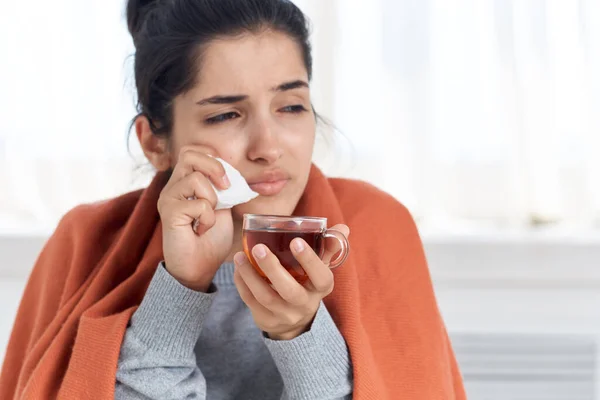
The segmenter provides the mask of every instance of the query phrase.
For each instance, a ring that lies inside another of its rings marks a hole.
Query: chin
[[[297,202],[291,203],[290,201],[282,198],[272,197],[260,196],[249,202],[237,206],[232,209],[233,218],[242,220],[244,214],[256,214],[279,215],[291,215],[295,208]]]

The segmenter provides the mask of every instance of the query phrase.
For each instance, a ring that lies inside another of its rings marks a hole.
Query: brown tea
[[[259,229],[255,230],[243,230],[243,243],[244,251],[248,257],[256,271],[268,282],[271,283],[256,262],[252,254],[252,249],[258,244],[265,244],[279,260],[282,266],[300,283],[304,283],[308,278],[303,269],[295,258],[290,248],[291,241],[298,237],[302,239],[321,257],[324,250],[323,232],[319,231],[295,231],[271,229]]]

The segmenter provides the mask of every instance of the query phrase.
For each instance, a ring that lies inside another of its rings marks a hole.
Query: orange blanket
[[[112,399],[114,395],[115,377],[120,347],[129,319],[139,304],[162,256],[161,227],[156,207],[158,196],[166,180],[164,175],[158,173],[149,187],[106,202],[78,207],[65,216],[41,253],[28,282],[17,316],[0,378],[0,399]],[[339,179],[328,179],[314,166],[307,188],[294,214],[328,217],[330,225],[344,223],[351,227],[351,253],[346,263],[335,271],[336,288],[325,302],[349,346],[354,372],[354,399],[361,400],[409,399],[448,400],[465,398],[460,374],[436,302],[422,246],[414,223],[407,210],[391,197],[364,183]]]

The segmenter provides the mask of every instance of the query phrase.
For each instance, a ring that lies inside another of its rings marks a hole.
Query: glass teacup
[[[320,258],[324,257],[326,240],[330,238],[338,241],[339,249],[336,256],[329,263],[329,268],[335,268],[339,266],[346,260],[349,250],[349,244],[345,235],[337,230],[327,229],[327,218],[300,216],[280,216],[245,214],[243,220],[243,245],[245,253],[258,273],[267,281],[269,280],[258,265],[252,253],[252,248],[258,244],[265,244],[273,254],[277,256],[282,266],[300,283],[304,283],[309,278],[294,256],[290,248],[291,241],[296,238],[302,238]]]

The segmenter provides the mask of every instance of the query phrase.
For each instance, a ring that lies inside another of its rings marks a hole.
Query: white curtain
[[[359,152],[357,166],[349,174],[366,176],[405,202],[426,226],[452,231],[484,226],[518,229],[533,225],[548,225],[582,229],[597,226],[600,221],[600,4],[597,0],[381,0],[367,3],[337,0],[336,20],[331,22],[335,36],[333,84],[333,119]]]
[[[600,2],[596,0],[331,0],[303,0],[297,2],[313,20],[315,60],[314,98],[317,109],[332,121],[343,135],[334,134],[332,145],[319,139],[315,160],[330,174],[367,179],[404,202],[425,227],[448,232],[468,232],[484,227],[494,229],[521,229],[534,225],[583,230],[600,224],[600,85]],[[5,2],[0,18],[0,189],[0,233],[50,231],[62,213],[77,203],[103,199],[145,184],[149,176],[134,168],[142,162],[134,142],[134,159],[127,154],[126,137],[129,120],[134,114],[130,55],[134,52],[125,27],[122,2],[60,0],[56,2]]]
[[[126,139],[129,120],[135,115],[131,76],[133,47],[125,26],[122,1],[60,0],[54,2],[36,1],[30,2],[4,1],[0,16],[0,121],[0,233],[46,233],[52,230],[62,214],[78,203],[94,201],[113,196],[128,190],[137,175],[135,167],[140,160],[128,156]]]

